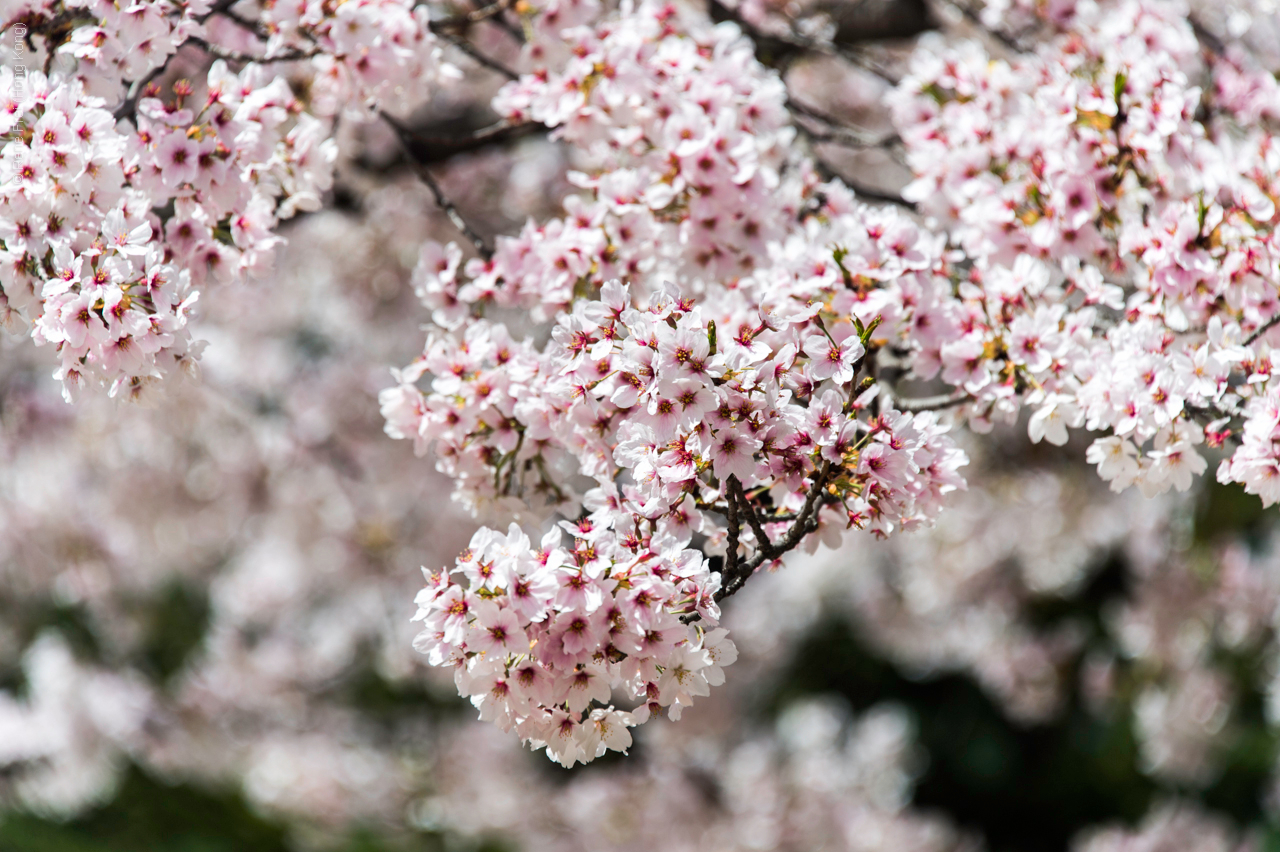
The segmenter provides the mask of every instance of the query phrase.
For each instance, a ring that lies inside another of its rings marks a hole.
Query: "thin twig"
[[[525,32],[520,28],[508,21],[505,15],[499,15],[488,19],[488,23],[498,28],[508,35],[514,41],[518,44],[524,44],[527,40]]]
[[[464,39],[446,32],[437,32],[440,37],[460,50],[479,64],[504,76],[511,80],[516,80],[520,77],[519,73],[482,53]]]
[[[113,113],[113,118],[117,121],[134,117],[139,98],[155,79],[159,77],[168,67],[168,60],[165,63],[155,68],[144,77],[132,85],[126,98],[116,109]]]
[[[493,249],[467,222],[453,204],[444,194],[441,188],[430,173],[426,166],[415,163],[415,171],[418,176],[429,188],[432,192],[436,202],[446,214],[455,227],[466,236],[482,257],[487,260],[493,257]]]
[[[472,244],[480,255],[487,260],[493,257],[493,248],[474,230],[449,199],[445,195],[425,164],[411,158],[411,162],[416,174],[430,189],[438,206],[442,209],[454,225]],[[406,152],[410,150],[406,140],[412,137],[412,133],[397,120],[385,112],[380,112],[380,116],[393,128]]]
[[[1277,314],[1256,329],[1243,341],[1243,345],[1248,346],[1252,344],[1268,331],[1280,323],[1280,311]]]
[[[731,475],[728,480],[728,490],[730,499],[738,501],[742,512],[746,515],[749,524],[756,537],[758,547],[764,549],[771,549],[773,545],[762,524],[754,508],[744,493],[741,485],[736,476]]]
[[[260,22],[250,20],[227,8],[218,11],[220,15],[233,22],[262,39],[267,41],[270,37],[270,34]],[[299,30],[305,35],[305,30]]]

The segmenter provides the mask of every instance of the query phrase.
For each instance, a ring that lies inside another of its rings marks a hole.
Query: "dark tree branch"
[[[965,404],[973,399],[972,395],[962,389],[958,389],[949,394],[910,399],[892,399],[892,404],[897,410],[909,413],[943,410]]]
[[[740,531],[738,502],[746,500],[736,479],[732,477],[726,486],[729,524],[728,528],[731,558],[727,558],[723,585],[715,597],[718,602],[736,593],[762,564],[779,558],[799,545],[806,536],[818,528],[820,510],[827,502],[822,498],[832,473],[831,463],[824,461],[815,474],[804,504],[786,534],[775,543],[770,543],[761,526],[756,534],[760,541],[754,555],[746,561],[739,560],[736,551]],[[760,522],[753,509],[747,515],[754,532]]]
[[[227,8],[219,9],[218,14],[233,22],[252,33],[259,38],[265,41],[270,38],[270,33],[264,28],[260,22],[250,20],[230,10],[231,3],[227,3]],[[311,40],[315,40],[304,30],[299,30]]]
[[[437,31],[438,35],[482,66],[502,75],[511,80],[516,80],[520,77],[519,73],[503,64],[483,54],[463,38],[446,31]]]
[[[1280,313],[1278,313],[1254,330],[1243,342],[1243,345],[1248,346],[1252,344],[1278,324],[1280,324]]]
[[[423,133],[402,125],[398,129],[401,141],[412,159],[418,163],[429,164],[445,161],[458,154],[482,149],[491,145],[501,144],[548,130],[545,125],[535,122],[516,123],[503,120],[479,129],[471,133],[454,136],[441,136]]]
[[[825,43],[812,40],[795,33],[780,36],[764,33],[740,16],[736,10],[727,6],[720,0],[709,0],[709,15],[714,22],[729,21],[736,23],[755,45],[757,59],[764,65],[782,70],[793,60],[804,53],[840,56],[859,68],[873,74],[887,83],[896,86],[900,81],[875,63],[858,47],[848,44]]]
[[[849,148],[862,150],[882,148],[889,148],[902,140],[895,132],[877,139],[867,132],[844,123],[836,117],[789,97],[786,105],[796,119],[795,126],[813,142],[823,142],[842,145]],[[813,129],[799,122],[798,117],[810,119],[823,125],[826,129]]]
[[[493,249],[486,240],[477,233],[461,214],[456,207],[445,195],[425,164],[411,159],[415,173],[430,189],[438,206],[442,209],[457,229],[469,240],[481,257],[487,260],[493,256]],[[400,122],[385,112],[381,112],[380,116],[392,127],[407,153],[409,149],[405,141],[406,135],[412,135]]]
[[[794,59],[801,54],[814,51],[817,47],[806,40],[793,36],[778,36],[764,33],[741,17],[736,10],[729,7],[720,0],[709,0],[708,13],[712,21],[717,23],[729,21],[736,23],[746,36],[754,42],[756,57],[761,63],[771,68],[784,68]]]
[[[205,14],[197,17],[196,21],[200,23],[205,23],[211,17],[228,11],[238,0],[218,0]]]
[[[855,48],[844,47],[836,49],[836,53],[860,69],[869,73],[890,86],[897,87],[902,79],[894,75],[879,65],[863,52]]]
[[[232,61],[262,63],[295,61],[313,58],[321,53],[318,49],[303,51],[291,49],[279,55],[270,57],[253,55],[227,49],[209,42],[197,37],[189,37],[184,44],[190,44],[197,47],[212,56]]]
[[[825,13],[836,27],[831,40],[838,46],[850,46],[871,41],[908,38],[937,27],[927,3],[922,0],[819,0],[814,6],[815,11]]]
[[[500,14],[488,19],[488,23],[498,28],[508,35],[514,41],[519,44],[524,44],[527,39],[524,31],[507,20],[506,14]]]
[[[831,128],[837,128],[864,139],[870,139],[870,134],[865,131],[848,124],[841,119],[816,107],[804,103],[789,95],[786,101],[787,109],[793,113],[816,121]]]
[[[155,68],[142,78],[131,85],[129,92],[125,99],[116,109],[113,113],[113,117],[117,121],[124,119],[134,119],[138,101],[147,89],[168,67],[168,59],[165,63]]]
[[[737,501],[733,497],[726,486],[727,508],[726,514],[728,523],[726,557],[723,575],[729,581],[720,591],[726,595],[732,593],[724,591],[728,585],[738,581],[739,556],[738,551],[740,530]],[[729,481],[736,481],[736,478],[731,476]]]
[[[858,197],[866,200],[895,205],[914,213],[918,212],[917,206],[912,202],[905,200],[901,196],[857,184],[834,170],[828,163],[815,156],[814,163],[820,175],[829,180],[834,179],[840,181],[853,190]]]

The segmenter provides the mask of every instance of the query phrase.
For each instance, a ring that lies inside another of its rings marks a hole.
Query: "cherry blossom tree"
[[[222,456],[242,480],[225,529],[237,528],[263,493],[280,502],[277,525],[223,548],[225,536],[184,531],[177,546],[240,566],[203,576],[215,613],[202,661],[170,695],[127,666],[85,665],[53,633],[19,639],[30,694],[0,703],[0,730],[52,732],[0,753],[18,772],[17,797],[68,813],[94,800],[125,759],[173,769],[217,749],[220,711],[265,714],[325,685],[368,642],[398,679],[412,671],[410,647],[487,721],[566,767],[632,748],[638,724],[681,715],[764,668],[751,631],[777,636],[760,576],[804,559],[895,661],[967,671],[1021,720],[1045,719],[1061,708],[1060,660],[1081,658],[1081,679],[1099,708],[1114,700],[1121,658],[1087,654],[1077,630],[1038,633],[1024,620],[1025,589],[1071,594],[1086,572],[1070,547],[1117,548],[1127,530],[1073,518],[1052,498],[1024,519],[1029,542],[990,541],[973,557],[951,523],[981,530],[986,516],[961,492],[1000,481],[990,447],[1063,446],[1108,486],[1072,485],[1171,541],[1174,515],[1212,483],[1238,486],[1264,508],[1280,501],[1280,390],[1272,380],[1271,346],[1280,334],[1280,168],[1277,28],[1262,5],[1203,8],[1172,0],[934,5],[906,30],[835,4],[500,1],[484,7],[368,0],[339,2],[12,0],[1,2],[0,313],[23,363],[43,363],[71,407],[52,418],[98,417],[145,470],[174,434],[211,447],[231,421],[267,417],[254,367],[285,382],[286,437],[252,426],[256,449]],[[1160,678],[1134,677],[1132,706],[1145,774],[1192,787],[1211,783],[1235,688],[1217,659],[1239,647],[1273,649],[1274,573],[1238,547],[1220,552],[1213,581],[1200,583],[1176,546],[1134,546],[1132,597],[1106,613],[1122,658],[1149,662]],[[760,748],[797,774],[838,741],[855,768],[838,789],[866,804],[850,822],[831,804],[831,837],[876,830],[943,850],[972,839],[910,810],[910,723],[892,706],[855,714],[806,704]],[[350,518],[352,505],[439,506],[445,489],[474,535],[437,530],[461,554],[394,552],[426,564],[413,637],[387,627],[394,587],[372,562],[378,535]],[[343,764],[342,747],[291,731],[221,765],[272,806],[320,813],[374,775],[387,785],[350,808],[371,813],[400,783],[389,751],[326,788],[290,799],[280,773],[308,774],[303,756]],[[291,381],[265,343],[295,311],[316,312],[354,363]],[[1192,828],[1210,849],[1234,848],[1234,834],[1194,808],[1170,805],[1133,830],[1150,843]],[[1007,554],[1071,563],[974,601],[966,589]],[[323,582],[303,576],[302,561],[338,562],[302,543],[320,511],[341,550],[364,555]],[[312,503],[272,477],[281,457],[335,471]],[[120,465],[107,474],[114,497],[84,511],[103,524],[146,487],[147,475]],[[415,302],[380,311],[344,300],[342,286],[377,297],[408,266]],[[360,213],[358,234],[385,249],[358,266],[338,259],[357,244],[325,207]],[[895,559],[931,603],[912,602],[869,565]],[[33,586],[86,601],[112,597],[54,571]],[[97,587],[162,586],[163,569],[111,572]],[[358,425],[336,425],[325,394],[365,406]],[[1081,850],[1126,845],[1118,827],[1081,839]],[[102,403],[103,396],[160,406],[170,421]],[[408,463],[374,425],[435,462]],[[804,798],[755,772],[752,790]],[[330,656],[306,643],[340,623]],[[639,809],[669,806],[620,781]],[[873,790],[875,772],[901,777],[891,793]],[[363,371],[374,358],[393,368],[389,382]],[[345,716],[327,730],[358,730]]]

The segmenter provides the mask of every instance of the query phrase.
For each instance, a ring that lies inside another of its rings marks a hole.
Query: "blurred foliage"
[[[1200,484],[1194,520],[1195,539],[1198,543],[1207,544],[1230,538],[1241,538],[1255,549],[1260,548],[1269,534],[1275,530],[1280,522],[1280,504],[1265,509],[1257,496],[1246,493],[1239,483],[1220,484],[1213,476],[1205,476]]]
[[[1280,747],[1265,714],[1264,662],[1258,649],[1221,654],[1217,662],[1236,684],[1236,700],[1221,774],[1204,790],[1179,789],[1158,783],[1139,770],[1139,751],[1132,724],[1135,674],[1118,662],[1116,701],[1103,712],[1086,707],[1077,685],[1084,654],[1116,650],[1099,613],[1128,593],[1126,566],[1115,554],[1091,571],[1089,581],[1072,596],[1035,598],[1025,614],[1033,627],[1049,630],[1071,622],[1086,631],[1080,655],[1068,662],[1065,681],[1073,687],[1060,714],[1044,724],[1025,724],[1013,719],[967,674],[941,673],[917,679],[886,661],[860,637],[856,624],[835,615],[820,620],[751,713],[760,721],[772,719],[793,701],[814,695],[839,694],[858,712],[884,701],[898,702],[912,714],[926,759],[914,798],[917,807],[941,812],[960,825],[984,836],[991,852],[1063,852],[1080,829],[1105,822],[1137,823],[1152,803],[1170,796],[1188,796],[1261,832],[1261,852],[1280,852],[1280,826],[1263,826],[1262,802]],[[0,820],[0,852],[283,852],[292,848],[286,824],[255,812],[238,792],[167,783],[131,766],[110,802],[66,823],[29,814],[11,814]],[[161,684],[173,678],[202,640],[208,619],[208,602],[196,588],[177,582],[138,606],[146,640],[137,666]],[[471,709],[463,699],[416,684],[392,683],[378,672],[370,649],[334,689],[373,723],[391,726],[407,718],[452,716]],[[1222,486],[1207,478],[1194,510],[1192,546],[1208,553],[1225,535],[1242,536],[1256,548],[1276,525],[1280,510],[1265,510],[1237,486]],[[393,836],[369,827],[326,840],[324,852],[507,852],[491,841],[475,846],[433,832]],[[83,660],[101,659],[102,650],[83,611],[70,605],[10,614],[0,600],[0,615],[13,616],[24,641],[49,627],[60,630]],[[642,740],[629,757],[613,756],[567,773],[538,758],[548,783],[563,784],[579,773],[610,772],[621,762],[645,760]],[[21,672],[0,671],[5,688],[21,687]]]
[[[888,699],[909,708],[917,723],[919,742],[930,758],[914,796],[917,807],[944,811],[964,827],[983,833],[992,851],[1048,852],[1065,849],[1076,830],[1090,824],[1113,820],[1135,821],[1144,814],[1155,790],[1153,783],[1136,770],[1137,746],[1126,712],[1113,712],[1101,720],[1087,712],[1073,695],[1063,715],[1046,725],[1022,726],[1012,720],[967,676],[947,674],[923,680],[912,680],[871,653],[847,623],[833,618],[819,625],[797,652],[786,679],[771,702],[776,709],[808,693],[822,692],[842,694],[857,711]]]
[[[253,813],[238,794],[205,790],[190,786],[166,784],[131,766],[111,802],[65,823],[23,814],[8,815],[0,824],[0,848],[8,852],[219,852],[284,852],[288,849],[283,828]]]
[[[369,649],[355,655],[358,661],[355,667],[341,682],[337,689],[343,701],[359,711],[364,718],[381,723],[392,723],[407,716],[430,717],[454,716],[474,709],[468,700],[453,691],[431,690],[426,683],[409,681],[393,682],[384,677],[373,663],[376,651]]]
[[[179,671],[189,655],[200,645],[207,627],[209,616],[209,603],[203,591],[186,583],[176,582],[166,587],[146,609],[146,636],[142,650],[142,668],[160,682],[167,682]]]
[[[19,647],[28,647],[43,630],[57,630],[76,657],[90,663],[101,661],[101,648],[84,609],[79,606],[49,603],[44,606],[24,607],[0,598],[0,620],[13,631]],[[7,665],[0,664],[0,688],[19,696],[25,695],[25,675],[17,658],[6,661]]]
[[[4,852],[288,852],[292,847],[285,825],[254,812],[239,793],[160,781],[136,767],[129,767],[112,801],[65,823],[28,814],[10,814],[0,820],[0,849]],[[323,847],[328,852],[509,852],[491,841],[474,845],[460,844],[437,833],[421,832],[408,837],[391,837],[370,828],[358,828]]]
[[[1080,829],[1106,822],[1136,823],[1155,800],[1177,796],[1193,798],[1247,826],[1262,830],[1266,852],[1280,852],[1280,827],[1262,825],[1262,804],[1280,749],[1280,738],[1265,716],[1265,664],[1258,649],[1221,657],[1216,662],[1230,674],[1236,690],[1231,729],[1219,776],[1204,790],[1190,790],[1162,784],[1139,772],[1139,749],[1132,726],[1134,690],[1125,683],[1133,674],[1119,661],[1117,701],[1102,714],[1086,708],[1079,690],[1082,655],[1100,649],[1117,652],[1100,617],[1106,603],[1124,598],[1129,590],[1125,565],[1118,553],[1105,561],[1075,596],[1034,599],[1026,612],[1031,625],[1045,630],[1069,622],[1087,631],[1081,654],[1069,662],[1065,683],[1072,687],[1062,712],[1045,724],[1026,725],[1011,719],[968,675],[944,673],[915,680],[882,659],[860,639],[856,626],[841,618],[824,619],[798,649],[765,708],[772,715],[794,700],[817,692],[843,695],[857,711],[886,700],[904,705],[917,721],[919,742],[929,757],[914,798],[915,806],[940,810],[962,825],[983,834],[992,852],[1063,852]],[[1207,477],[1194,509],[1192,546],[1207,551],[1226,536],[1241,537],[1253,547],[1260,548],[1280,520],[1280,508],[1266,509],[1238,485],[1222,485]]]

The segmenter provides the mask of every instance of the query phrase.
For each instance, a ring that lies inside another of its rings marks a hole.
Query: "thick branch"
[[[820,511],[825,502],[821,499],[831,473],[831,464],[824,461],[815,474],[804,504],[792,525],[784,536],[775,543],[770,543],[762,529],[756,533],[761,543],[753,556],[745,562],[739,560],[736,552],[739,529],[737,499],[745,500],[740,484],[732,478],[726,489],[729,497],[727,501],[730,520],[729,531],[732,560],[726,562],[725,583],[716,595],[716,600],[720,601],[736,593],[759,567],[766,562],[775,560],[796,547],[803,541],[804,537],[818,528]],[[753,522],[753,509],[748,516],[748,520],[754,527],[760,523],[757,517]],[[728,569],[731,563],[734,570]]]
[[[794,58],[803,53],[814,53],[822,55],[837,55],[895,87],[900,81],[891,74],[879,67],[857,48],[848,46],[815,41],[795,33],[779,36],[764,33],[740,16],[735,9],[729,8],[720,0],[709,0],[709,13],[712,21],[733,21],[755,43],[757,60],[768,67],[783,68]]]
[[[295,49],[288,50],[276,56],[258,56],[230,50],[197,37],[189,37],[184,44],[192,44],[212,56],[230,61],[264,63],[302,60],[312,58],[320,54],[319,50],[302,51]]]
[[[853,126],[838,117],[813,106],[802,102],[793,97],[788,96],[786,103],[788,110],[795,114],[817,121],[835,131],[841,132],[868,145],[875,144],[884,144],[885,139],[875,140],[868,131]],[[887,138],[895,141],[899,138],[895,135]],[[806,131],[812,135],[813,131]]]
[[[465,119],[445,121],[432,126],[433,132],[424,132],[412,128],[397,119],[388,119],[397,125],[397,132],[408,159],[423,165],[431,165],[448,161],[454,156],[517,140],[524,137],[546,132],[550,129],[538,122],[512,122],[504,120],[467,132],[447,135],[437,135],[456,126],[466,127],[468,123]],[[384,171],[389,164],[381,165],[367,164],[367,168],[373,171]]]
[[[812,129],[796,121],[795,126],[814,142],[827,142],[857,149],[887,148],[901,141],[897,134],[890,134],[877,139],[865,131],[849,126],[835,117],[797,101],[793,98],[788,98],[786,105],[793,114],[819,122],[827,128],[822,130]]]
[[[850,188],[862,199],[895,205],[914,213],[918,212],[917,206],[912,202],[908,201],[897,195],[858,184],[839,173],[828,163],[820,158],[814,157],[814,163],[820,175],[828,180],[835,179],[840,181]]]
[[[893,399],[892,404],[897,410],[909,413],[915,413],[941,410],[961,405],[972,400],[972,395],[961,389],[948,394],[911,399]]]
[[[737,503],[730,492],[726,501],[727,505],[728,535],[725,566],[723,575],[727,580],[727,584],[740,583],[746,579],[739,580],[738,575],[739,557],[738,550],[740,530]],[[726,592],[723,587],[721,591],[726,595],[732,592]]]

